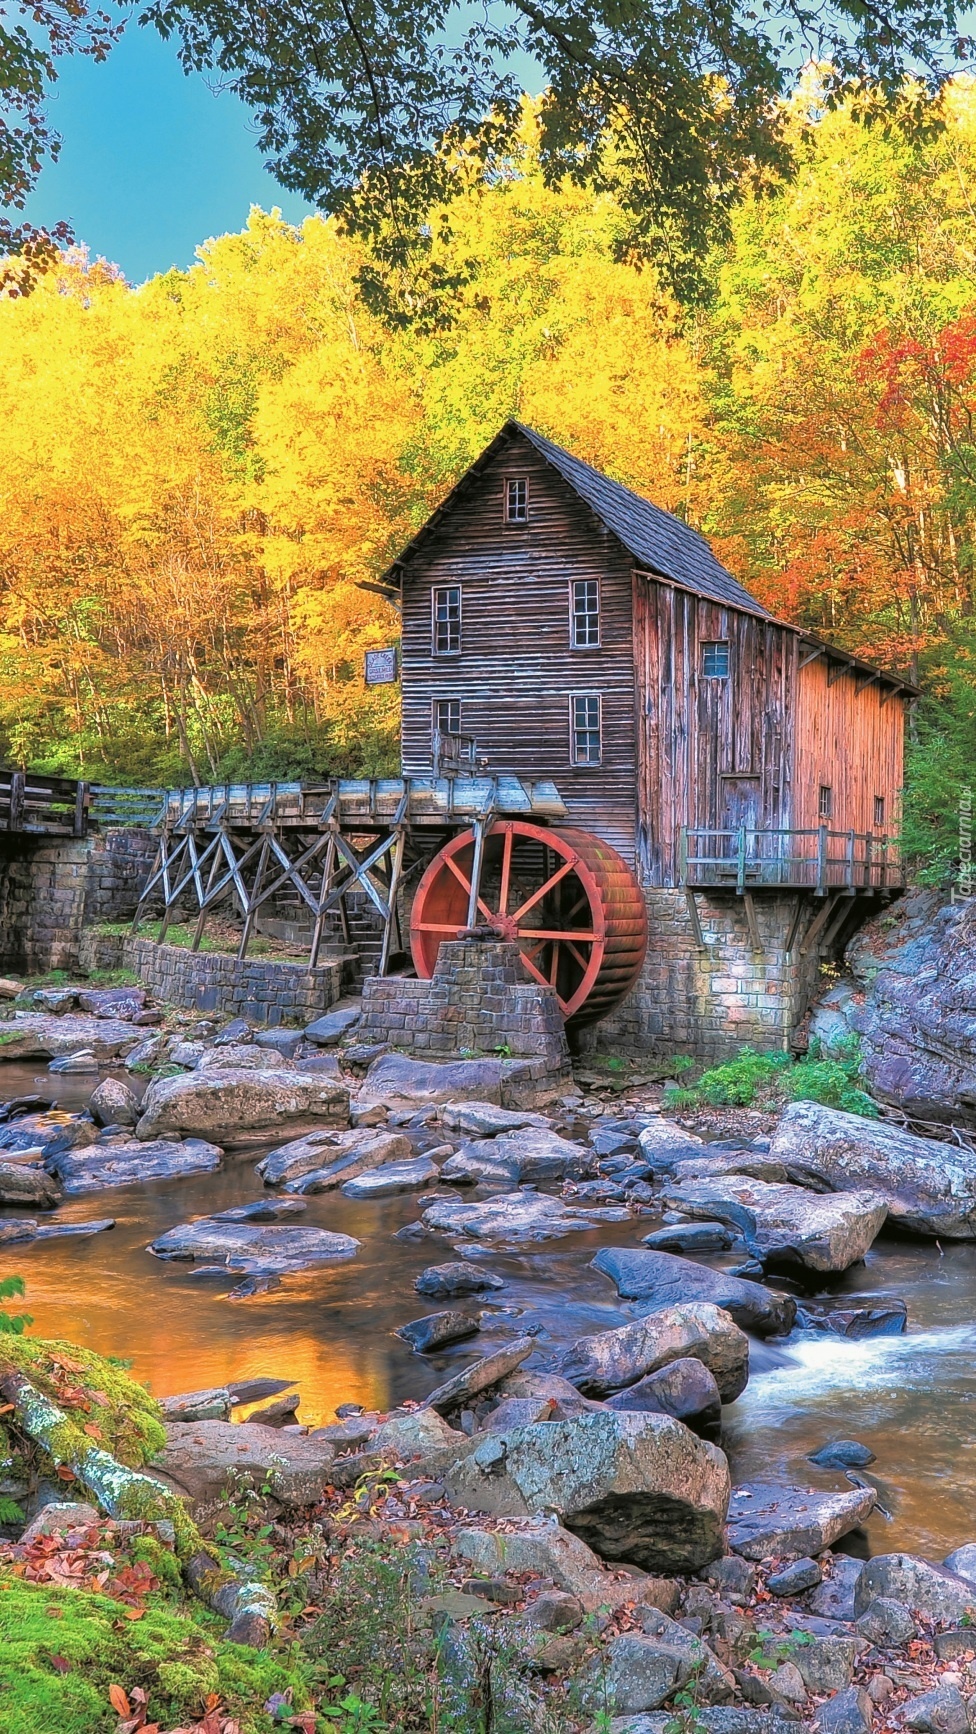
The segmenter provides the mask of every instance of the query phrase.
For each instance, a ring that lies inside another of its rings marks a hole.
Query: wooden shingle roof
[[[405,566],[485,467],[512,439],[521,436],[533,446],[648,574],[661,577],[718,603],[763,618],[771,618],[759,602],[719,563],[706,540],[682,520],[608,477],[526,425],[511,419],[505,424],[399,556],[384,582],[388,583]]]
[[[577,458],[524,424],[511,421],[503,432],[517,429],[561,476],[643,567],[720,604],[769,619],[766,609],[719,563],[707,541],[683,520],[661,508]]]

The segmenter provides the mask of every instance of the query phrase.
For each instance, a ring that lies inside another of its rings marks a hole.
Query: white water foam
[[[845,1390],[862,1394],[896,1385],[901,1392],[911,1389],[931,1389],[937,1370],[942,1375],[947,1363],[960,1356],[959,1374],[974,1375],[976,1343],[976,1326],[969,1324],[955,1328],[851,1341],[819,1332],[797,1333],[782,1350],[783,1363],[755,1371],[745,1393],[736,1406],[739,1411],[778,1408],[801,1397],[807,1399]]]

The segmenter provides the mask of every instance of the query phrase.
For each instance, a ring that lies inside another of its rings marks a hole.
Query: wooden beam
[[[871,672],[861,674],[856,680],[855,692],[859,694],[876,681],[880,680],[882,675],[877,671],[869,671]]]
[[[799,934],[804,908],[804,902],[802,896],[798,896],[796,902],[796,907],[788,935],[785,949],[787,953],[792,952]]]
[[[838,899],[842,894],[838,893],[825,898],[821,908],[808,929],[799,948],[800,954],[804,956],[808,954],[817,938],[835,910]]]
[[[836,920],[832,922],[825,933],[821,943],[822,949],[827,950],[834,941],[844,925],[854,905],[854,896],[852,892],[850,895],[841,894],[837,901],[840,906]]]
[[[685,886],[685,897],[689,917],[696,944],[701,951],[706,949],[696,896],[693,888]]]
[[[832,658],[828,654],[828,667],[827,684],[829,688],[848,671],[851,665],[847,662]]]
[[[806,653],[800,656],[798,665],[800,669],[817,660],[825,653],[825,647],[821,646],[816,646],[808,649]]]
[[[754,897],[751,891],[743,892],[743,897],[751,943],[753,950],[763,952],[763,947],[756,912]]]
[[[879,708],[884,708],[889,701],[904,691],[905,689],[901,684],[893,683],[889,686],[886,686],[882,692],[879,703]]]

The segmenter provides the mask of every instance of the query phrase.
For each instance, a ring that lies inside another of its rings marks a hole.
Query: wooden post
[[[77,786],[74,816],[73,833],[75,837],[81,837],[85,835],[87,827],[87,818],[89,786],[86,782],[79,782]]]
[[[848,834],[846,870],[846,883],[849,889],[853,889],[854,881],[855,841],[855,833],[853,829]]]
[[[787,954],[791,953],[796,943],[802,919],[804,905],[802,896],[798,896],[794,916],[790,928],[785,947]]]
[[[384,927],[383,938],[377,973],[383,977],[387,970],[392,947],[393,926],[397,919],[396,904],[401,876],[405,844],[405,830],[402,825],[398,831],[391,864],[389,890],[389,915]]]
[[[486,822],[480,818],[475,821],[475,836],[472,861],[471,883],[467,915],[467,927],[472,928],[476,925],[480,892],[486,828]]]
[[[689,916],[696,944],[700,949],[705,950],[705,942],[695,892],[686,883],[685,888],[685,898]]]
[[[255,921],[257,905],[270,849],[269,838],[265,836],[262,843],[257,870],[245,916],[238,956],[238,961],[244,961]],[[250,806],[250,789],[248,799]]]
[[[744,902],[750,938],[753,950],[761,952],[763,948],[756,914],[754,898],[751,891],[744,891]]]
[[[11,773],[10,794],[10,801],[8,817],[8,827],[11,831],[18,830],[22,828],[26,796],[26,781],[25,774],[19,770]]]
[[[821,824],[818,829],[817,885],[816,890],[818,895],[825,895],[827,888],[828,846],[828,830],[826,826]]]
[[[737,837],[737,891],[740,895],[744,893],[745,885],[746,845],[746,832],[744,827],[739,829]]]
[[[873,833],[867,832],[865,838],[864,882],[865,888],[871,888],[873,880]]]
[[[805,935],[799,949],[801,955],[806,955],[809,951],[836,907],[839,894],[825,898],[820,910]]]
[[[679,856],[678,860],[679,872],[679,882],[686,887],[688,886],[688,826],[681,825],[679,833]],[[693,921],[700,927],[700,923],[697,922],[697,907]]]

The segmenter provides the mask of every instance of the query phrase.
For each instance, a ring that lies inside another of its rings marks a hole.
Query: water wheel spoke
[[[589,899],[584,891],[569,911],[565,914],[565,919],[567,926],[571,923],[580,910],[588,907]]]
[[[537,954],[545,942],[545,936],[541,937],[530,945],[526,945],[526,941],[530,935],[520,934],[519,941],[523,956],[527,958]]]
[[[471,891],[471,881],[460,868],[452,855],[444,856],[447,865],[464,890],[469,899]],[[482,912],[489,923],[494,919],[492,913],[483,899],[479,895],[478,902],[478,909]],[[456,926],[453,931],[461,930]]]
[[[506,832],[504,838],[499,899],[499,914],[506,915],[510,887],[513,845],[513,834],[510,827]]]
[[[554,941],[552,948],[552,956],[550,968],[550,985],[555,989],[558,978],[560,957],[560,945],[559,941]]]
[[[457,921],[450,923],[414,922],[413,926],[415,931],[457,935],[461,928]]]
[[[579,965],[584,974],[589,966],[589,958],[583,956],[572,941],[567,937],[564,941],[566,948]]]
[[[535,980],[544,986],[549,987],[552,985],[547,978],[536,965],[528,955],[523,951],[522,954],[523,963]]]
[[[513,912],[513,920],[518,921],[533,907],[550,892],[574,869],[575,860],[565,860],[552,876],[539,888],[530,895],[520,907]]]

